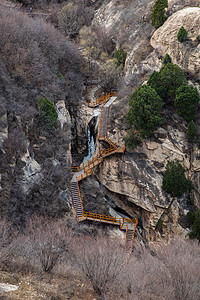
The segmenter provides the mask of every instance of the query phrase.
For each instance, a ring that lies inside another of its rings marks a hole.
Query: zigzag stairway
[[[107,129],[109,117],[109,108],[110,106],[116,98],[116,93],[112,93],[112,92],[100,98],[91,103],[87,103],[88,106],[93,108],[101,104],[101,109],[99,125],[98,132],[98,140],[106,142],[110,147],[103,150],[98,153],[91,159],[86,162],[81,164],[80,166],[72,167],[74,174],[71,181],[71,192],[73,200],[73,204],[78,222],[85,220],[90,220],[103,223],[116,225],[120,226],[120,230],[125,230],[125,234],[124,249],[128,252],[132,251],[134,235],[136,227],[138,223],[138,219],[122,218],[118,218],[84,211],[80,192],[78,182],[82,180],[92,174],[93,174],[93,169],[98,165],[103,162],[104,158],[110,155],[117,153],[124,153],[125,149],[125,145],[123,148],[117,146],[112,140],[107,137]]]

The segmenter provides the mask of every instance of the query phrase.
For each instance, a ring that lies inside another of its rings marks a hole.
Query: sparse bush
[[[193,239],[197,239],[200,243],[200,208],[197,208],[195,213],[194,216],[193,221],[192,230],[189,235],[190,238]]]
[[[191,121],[188,126],[187,135],[189,139],[189,140],[194,141],[198,134],[198,131],[196,126],[194,122],[192,121]]]
[[[17,245],[15,242],[15,239],[18,233],[15,229],[13,229],[11,224],[4,218],[0,217],[0,265],[1,267],[12,259],[15,249]]]
[[[187,219],[190,225],[192,225],[194,223],[195,219],[195,214],[191,211],[190,210],[187,214]]]
[[[98,41],[99,48],[103,51],[109,54],[110,55],[113,51],[115,47],[115,43],[112,41],[111,36],[107,33],[106,29],[101,26],[100,24],[97,24],[92,26],[92,31],[95,33],[97,41]],[[125,58],[126,60],[126,57]]]
[[[114,60],[116,65],[118,66],[122,66],[124,69],[127,54],[126,53],[121,47],[119,49],[115,51],[114,56]]]
[[[156,0],[156,1],[153,8],[151,16],[151,23],[156,29],[162,25],[166,20],[167,18],[165,12],[165,8],[169,7],[168,6],[168,1],[166,0]]]
[[[41,120],[45,122],[48,126],[52,127],[52,126],[56,127],[58,115],[56,109],[51,101],[47,98],[45,98],[41,97],[38,102],[38,106],[39,116]]]
[[[165,57],[164,55],[163,64],[166,65],[168,63],[172,63],[171,56],[170,58],[169,54],[166,53]]]
[[[192,188],[192,181],[189,179],[185,177],[185,170],[177,159],[170,161],[167,162],[166,168],[163,175],[163,188],[166,192],[171,193],[173,197],[177,197],[182,195],[184,193],[189,192]]]
[[[200,36],[199,34],[196,38],[197,41],[200,42]]]
[[[164,294],[160,299],[165,299],[167,290],[169,295],[169,300],[174,299],[189,300],[197,299],[200,297],[199,280],[200,249],[198,244],[194,242],[181,239],[177,237],[170,241],[167,245],[165,243],[161,243],[160,246],[155,246],[155,251],[156,257],[160,262],[164,268],[167,273],[167,283],[163,285],[163,288],[159,289],[160,293],[158,299]]]
[[[78,34],[80,29],[84,26],[89,26],[93,18],[94,13],[93,9],[85,5],[85,1],[77,1],[76,3],[70,2],[64,6],[62,8],[58,14],[58,25],[61,30],[63,30],[64,33],[71,38],[75,38]]]
[[[113,289],[115,289],[115,285],[117,285],[123,273],[123,269],[125,266],[125,262],[126,256],[117,239],[113,240],[107,237],[100,233],[95,239],[88,236],[78,240],[78,243],[76,240],[73,248],[74,258],[76,263],[79,269],[82,273],[89,281],[92,285],[95,291],[102,299],[106,299],[106,295]]]
[[[32,260],[38,261],[41,265],[43,271],[48,273],[51,272],[63,255],[68,251],[69,245],[72,239],[72,231],[68,227],[65,220],[54,220],[48,217],[38,217],[36,216],[31,218],[27,226],[25,233],[27,237],[27,242],[29,245],[29,251],[31,254]]]
[[[147,85],[141,85],[135,92],[131,94],[129,104],[131,107],[127,115],[127,122],[136,129],[140,131],[142,136],[147,136],[151,135],[158,126],[162,124],[162,118],[159,112],[162,106],[162,101],[154,89]]]
[[[176,92],[175,105],[177,112],[187,121],[195,120],[197,116],[197,111],[198,107],[197,106],[200,100],[200,97],[196,88],[192,86],[187,86],[185,83],[178,88]]]
[[[124,138],[124,142],[125,140],[126,147],[133,150],[134,149],[142,144],[141,139],[138,133],[132,129],[131,130],[130,129],[128,133]]]
[[[177,36],[178,41],[182,43],[186,38],[188,33],[187,32],[183,26],[179,29]]]
[[[156,224],[155,228],[156,230],[160,230],[162,228],[163,224],[163,220],[160,218]]]

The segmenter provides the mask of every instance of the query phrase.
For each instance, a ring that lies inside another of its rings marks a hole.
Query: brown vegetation
[[[4,218],[0,220],[1,235],[0,244],[0,267],[4,272],[0,272],[0,276],[5,277],[5,271],[10,272],[16,272],[15,281],[8,279],[8,283],[20,284],[22,276],[31,278],[30,287],[26,286],[23,296],[25,300],[29,292],[33,295],[44,295],[40,299],[51,299],[50,294],[58,299],[65,299],[74,288],[73,295],[81,290],[82,296],[73,298],[71,293],[71,299],[85,299],[87,293],[87,300],[95,293],[99,299],[110,299],[129,300],[133,299],[162,300],[190,300],[199,299],[200,295],[199,286],[200,274],[199,270],[200,258],[200,248],[197,242],[177,238],[168,243],[155,244],[149,247],[137,246],[128,258],[118,239],[109,237],[101,233],[94,237],[88,236],[78,236],[72,232],[65,220],[53,220],[49,218],[33,217],[22,233],[17,233]],[[46,292],[48,279],[55,288],[56,284],[62,284],[62,287]],[[40,278],[41,282],[36,286],[34,278]],[[93,289],[89,293],[89,284]],[[22,293],[22,286],[18,291]],[[63,286],[68,286],[67,291]]]
[[[51,25],[40,19],[34,19],[17,10],[8,9],[0,4],[0,66],[1,70],[0,79],[1,94],[0,99],[0,117],[5,114],[4,121],[0,124],[2,128],[8,127],[8,138],[4,140],[3,146],[5,150],[0,153],[0,172],[2,176],[0,196],[0,210],[3,215],[7,215],[16,224],[23,224],[33,213],[42,214],[57,215],[64,214],[69,207],[61,197],[61,190],[66,190],[69,167],[69,158],[65,155],[70,142],[70,127],[66,124],[64,133],[60,130],[59,122],[57,128],[50,129],[44,126],[38,118],[37,103],[41,96],[47,97],[54,103],[60,100],[64,100],[67,107],[76,110],[84,89],[84,80],[83,68],[85,68],[84,60],[76,47]],[[41,173],[42,183],[31,185],[28,192],[25,196],[22,185],[25,163],[21,159],[28,149],[30,154],[41,166]],[[58,161],[59,165],[53,164],[53,159]]]

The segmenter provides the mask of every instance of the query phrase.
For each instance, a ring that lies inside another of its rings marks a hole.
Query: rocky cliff
[[[164,113],[164,122],[163,127],[157,130],[153,138],[143,140],[142,145],[132,152],[127,151],[123,157],[119,155],[107,158],[99,170],[97,176],[100,182],[107,188],[109,196],[114,200],[116,204],[132,216],[138,216],[140,227],[146,237],[150,238],[152,231],[159,227],[159,220],[162,220],[162,227],[153,234],[167,238],[172,235],[179,234],[186,236],[189,230],[187,226],[186,215],[191,208],[191,204],[200,205],[199,150],[198,145],[194,146],[189,143],[186,134],[188,124],[173,111],[167,110]],[[170,16],[164,24],[154,32],[149,22],[150,17],[148,13],[152,7],[152,1],[147,1],[136,6],[131,2],[110,1],[102,6],[95,16],[115,38],[128,52],[125,69],[125,77],[126,87],[113,104],[110,111],[110,124],[108,130],[108,136],[119,145],[123,145],[123,138],[128,128],[126,124],[126,114],[129,108],[128,104],[129,98],[125,95],[131,92],[131,88],[138,86],[155,70],[159,70],[162,65],[162,59],[167,52],[174,62],[183,68],[194,85],[198,87],[199,77],[199,42],[195,40],[199,32],[200,9],[198,1],[169,1],[169,6],[167,12]],[[162,177],[167,161],[175,158],[179,160],[187,171],[187,175],[192,179],[194,187],[190,202],[184,194],[181,198],[173,199],[162,190]],[[177,33],[182,24],[188,32],[188,40],[181,44],[177,39]],[[186,7],[193,5],[197,7]]]

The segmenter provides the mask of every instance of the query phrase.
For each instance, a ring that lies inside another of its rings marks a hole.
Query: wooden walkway
[[[100,118],[98,132],[98,140],[106,142],[110,147],[99,152],[91,159],[84,163],[79,166],[73,166],[71,171],[75,172],[72,178],[71,183],[71,192],[73,200],[73,204],[78,222],[85,220],[90,220],[98,222],[120,226],[120,230],[125,230],[125,235],[124,248],[129,254],[132,250],[134,236],[136,227],[138,223],[138,219],[122,218],[118,218],[95,213],[87,212],[84,211],[80,192],[78,182],[82,180],[92,174],[93,174],[93,169],[98,165],[103,162],[104,158],[110,155],[117,153],[124,153],[126,147],[118,147],[112,140],[107,137],[107,131],[109,116],[109,108],[110,106],[116,98],[115,95],[117,94],[112,92],[107,95],[98,99],[94,102],[88,104],[89,107],[95,107],[98,105],[102,105],[101,108]]]

